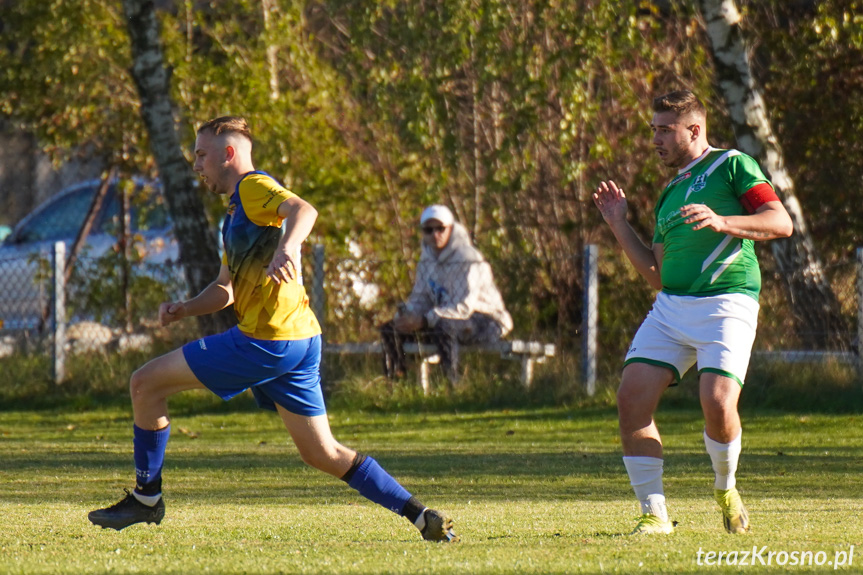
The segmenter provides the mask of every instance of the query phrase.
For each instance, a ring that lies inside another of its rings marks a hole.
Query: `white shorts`
[[[746,294],[726,294],[707,297],[676,296],[659,292],[653,307],[635,335],[623,365],[638,362],[667,367],[673,371],[676,383],[696,361],[698,372],[708,371],[733,378],[742,386],[745,378],[756,332],[759,303]]]

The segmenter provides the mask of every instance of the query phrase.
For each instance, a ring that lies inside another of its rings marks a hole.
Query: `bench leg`
[[[423,391],[424,395],[428,395],[430,387],[429,383],[430,373],[430,364],[427,358],[422,358],[419,368],[419,384]]]
[[[418,377],[420,386],[423,390],[424,395],[428,395],[430,391],[430,366],[434,364],[435,365],[440,363],[440,357],[437,353],[432,355],[421,357],[420,367]]]
[[[523,355],[521,362],[521,380],[523,385],[526,389],[530,389],[532,384],[534,364],[534,360],[531,356]]]

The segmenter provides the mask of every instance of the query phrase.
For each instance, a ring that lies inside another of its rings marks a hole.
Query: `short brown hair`
[[[703,104],[693,92],[689,90],[678,90],[656,97],[653,101],[653,111],[657,113],[672,111],[676,113],[678,117],[689,116],[687,115],[694,114],[706,120],[706,110]]]
[[[217,136],[228,133],[240,134],[252,142],[251,132],[248,123],[243,117],[237,116],[223,116],[207,121],[198,128],[197,133],[208,131]]]

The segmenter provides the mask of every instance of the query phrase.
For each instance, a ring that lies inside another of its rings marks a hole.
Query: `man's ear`
[[[697,140],[703,128],[703,126],[697,123],[694,123],[690,129],[690,130],[692,134],[692,139],[693,141]]]
[[[225,161],[228,162],[232,161],[236,154],[236,150],[232,146],[228,145],[225,149]]]

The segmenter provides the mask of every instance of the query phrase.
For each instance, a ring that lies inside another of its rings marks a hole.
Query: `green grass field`
[[[331,422],[337,439],[373,456],[425,503],[452,513],[463,542],[450,546],[424,542],[408,522],[364,500],[341,482],[304,466],[275,414],[253,410],[240,398],[237,410],[182,408],[196,400],[194,394],[175,411],[165,473],[167,515],[160,527],[136,525],[118,533],[89,525],[87,511],[117,501],[133,480],[130,410],[120,407],[95,407],[82,412],[0,411],[0,573],[599,573],[826,572],[838,557],[845,572],[863,572],[863,539],[860,465],[863,443],[862,416],[744,412],[744,449],[738,484],[750,510],[754,532],[743,536],[725,535],[712,495],[712,472],[701,441],[701,412],[691,407],[662,407],[657,417],[666,447],[666,494],[679,531],[670,537],[628,537],[638,513],[621,460],[613,407],[545,408],[467,412],[370,413],[344,407],[331,410]],[[705,565],[706,552],[749,552],[755,566]],[[753,546],[761,551],[753,561]]]

